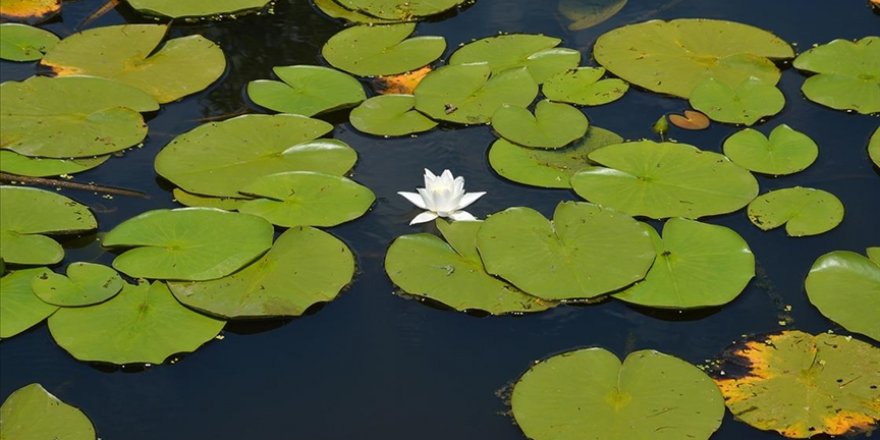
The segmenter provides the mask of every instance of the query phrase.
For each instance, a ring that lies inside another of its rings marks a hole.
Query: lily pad
[[[12,272],[0,278],[0,330],[0,339],[10,338],[36,325],[58,310],[58,306],[45,303],[36,296],[31,288],[32,280],[38,277],[48,275],[51,271],[44,267],[29,269],[25,269]]]
[[[649,307],[673,309],[687,309],[720,306],[733,300],[744,290],[749,281],[755,274],[755,258],[744,239],[733,230],[725,227],[679,218],[672,218],[665,223],[662,238],[650,227],[646,225],[654,240],[657,258],[644,280],[613,296],[618,299],[631,303]]]
[[[790,45],[773,34],[758,28],[736,22],[706,19],[678,19],[669,21],[654,20],[617,28],[599,37],[593,51],[596,60],[614,74],[631,83],[655,92],[688,98],[695,87],[708,78],[714,78],[722,83],[736,85],[753,76],[758,78],[768,85],[776,85],[781,75],[772,60],[781,60],[795,57]]]
[[[589,159],[603,165],[584,169],[572,177],[572,188],[582,197],[592,202],[636,216],[645,216],[657,219],[672,217],[696,218],[732,212],[744,207],[756,197],[758,192],[758,183],[751,173],[719,154],[701,150],[691,145],[665,142],[640,141],[609,146],[591,153]]]
[[[187,207],[193,207],[214,208],[229,211],[233,211],[238,210],[242,203],[249,199],[243,198],[223,198],[199,195],[190,193],[175,187],[172,191],[175,201]]]
[[[375,195],[367,188],[345,177],[313,172],[286,172],[260,177],[239,191],[240,193],[257,198],[242,203],[239,208],[240,212],[259,216],[276,225],[284,227],[305,226],[319,226],[330,227],[353,220],[365,214],[375,200]]]
[[[854,110],[863,114],[880,112],[880,37],[870,36],[855,42],[844,40],[835,40],[827,44],[812,48],[801,54],[796,58],[793,64],[799,70],[816,73],[804,82],[802,90],[808,99],[831,108],[842,110]]]
[[[734,162],[752,171],[772,175],[781,175],[792,174],[803,170],[810,166],[817,158],[819,151],[817,144],[808,136],[784,124],[780,124],[770,132],[769,139],[757,130],[747,128],[736,133],[725,140],[723,146],[724,154]]]
[[[41,23],[53,17],[59,13],[61,9],[61,0],[3,0],[0,4],[0,19],[25,22],[31,24]]]
[[[188,309],[177,301],[163,282],[149,283],[144,282],[138,285],[126,284],[122,291],[110,300],[89,307],[62,308],[49,319],[48,326],[54,340],[74,357],[82,361],[110,363],[120,365],[136,363],[161,364],[171,355],[193,351],[219,334],[225,322]]]
[[[57,263],[63,259],[64,251],[59,243],[42,234],[60,235],[65,234],[73,234],[97,229],[96,219],[87,207],[57,193],[26,187],[0,186],[0,258],[7,263],[36,265]]]
[[[34,383],[14,391],[4,402],[0,408],[0,419],[3,423],[0,427],[0,437],[11,440],[95,440],[96,434],[94,427],[86,415],[80,410],[62,401],[47,391],[40,384]]]
[[[52,47],[59,41],[59,38],[50,32],[39,28],[22,24],[12,23],[4,23],[0,25],[0,59],[23,62],[39,60]]]
[[[234,274],[215,280],[199,282],[170,282],[169,286],[177,299],[187,306],[212,315],[230,319],[299,316],[314,304],[333,300],[345,286],[351,282],[355,269],[353,256],[345,244],[328,233],[309,227],[294,227],[280,235],[270,250],[258,260]]]
[[[626,4],[628,0],[560,0],[558,6],[559,12],[570,22],[567,27],[570,31],[579,31],[593,27],[604,22],[618,13]]]
[[[478,234],[478,247],[488,273],[502,277],[527,293],[548,300],[582,299],[591,298],[622,288],[644,278],[654,259],[655,253],[648,232],[636,221],[627,215],[592,204],[575,202],[562,202],[557,206],[552,223],[536,211],[523,207],[511,208],[491,216],[485,221]]]
[[[258,10],[269,4],[270,0],[191,0],[187,1],[173,0],[126,0],[134,9],[143,14],[173,18],[190,17],[202,17],[215,16],[221,14],[236,14],[248,11]]]
[[[525,67],[510,69],[496,75],[491,75],[490,65],[483,63],[445,66],[433,71],[424,78],[414,92],[416,99],[416,109],[436,120],[441,120],[464,124],[478,124],[487,123],[495,112],[505,104],[524,108],[533,102],[539,88]]]
[[[496,111],[491,119],[492,128],[504,138],[517,144],[533,148],[554,149],[561,148],[584,136],[589,126],[588,118],[579,110],[569,105],[542,100],[537,104],[534,115],[525,108],[505,105]]]
[[[349,9],[361,12],[373,16],[388,20],[406,20],[438,14],[452,9],[466,2],[468,0],[422,0],[418,1],[400,0],[336,0],[343,6]]]
[[[438,124],[415,110],[416,100],[413,95],[393,94],[373,97],[365,101],[351,111],[350,116],[350,122],[358,130],[370,134],[384,136],[400,136],[427,131],[432,129]]]
[[[796,237],[821,234],[835,228],[844,218],[844,206],[837,197],[826,191],[811,188],[795,187],[776,190],[760,195],[748,205],[748,215],[751,222],[762,230],[768,230],[776,228],[785,224],[786,233],[790,236]]]
[[[363,25],[347,28],[331,37],[322,49],[322,56],[334,67],[360,76],[371,76],[395,74],[410,71],[431,63],[442,55],[446,47],[445,38],[437,36],[427,36],[407,38],[415,30],[415,23],[401,23],[399,24],[367,26]]]
[[[137,144],[143,140],[147,133],[147,127],[140,113],[157,110],[159,105],[151,96],[135,88],[117,82],[99,78],[85,77],[51,78],[35,76],[21,82],[10,81],[0,84],[0,125],[4,126],[0,138],[0,148],[11,150],[23,155],[56,158],[89,157],[119,151]]]
[[[272,69],[281,81],[259,80],[250,82],[247,87],[248,97],[260,106],[280,112],[311,116],[322,113],[355,106],[367,98],[363,87],[356,79],[347,74],[333,69],[320,66],[298,65],[294,66],[280,66]]]
[[[721,424],[724,414],[723,400],[712,380],[696,367],[680,359],[652,350],[642,350],[630,353],[622,363],[614,354],[601,348],[587,348],[560,354],[535,364],[514,385],[512,396],[512,409],[516,422],[528,438],[536,440],[578,440],[586,438],[611,440],[651,439],[655,440],[708,439]]]
[[[111,268],[98,264],[76,262],[68,265],[66,276],[50,272],[38,276],[33,279],[31,287],[35,295],[46,303],[64,307],[73,307],[93,305],[107,300],[121,291],[125,283],[117,272]]]
[[[703,130],[709,127],[710,121],[708,117],[702,113],[691,110],[684,110],[683,115],[675,114],[671,114],[668,116],[669,122],[679,128],[687,130]]]
[[[619,79],[601,79],[606,72],[604,68],[580,67],[580,68],[563,72],[552,77],[543,84],[542,91],[547,98],[553,101],[582,105],[595,106],[609,103],[621,98],[630,87],[627,83]]]
[[[809,438],[820,434],[847,435],[870,431],[880,418],[880,409],[876,404],[880,399],[880,368],[880,350],[857,339],[824,333],[815,336],[798,331],[787,331],[751,341],[734,348],[721,365],[723,371],[740,369],[743,364],[748,368],[745,374],[727,374],[716,379],[730,411],[738,419],[758,429],[776,431],[789,438]]]
[[[781,91],[774,86],[756,78],[751,78],[744,81],[735,86],[731,86],[710,77],[694,89],[691,93],[689,101],[694,108],[704,113],[710,118],[716,121],[730,123],[752,125],[757,122],[763,117],[773,115],[781,111],[785,103],[785,98]]]
[[[168,103],[205,89],[225,72],[226,62],[222,50],[215,44],[198,34],[169,40],[160,49],[156,48],[165,37],[169,26],[153,24],[130,24],[102,27],[86,30],[65,38],[44,56],[41,63],[50,68],[59,76],[76,75],[91,75],[115,80],[140,89],[150,94],[160,103]]]
[[[271,247],[273,232],[272,225],[260,217],[208,208],[184,208],[173,210],[152,210],[125,221],[107,233],[103,240],[103,247],[134,247],[115,258],[113,267],[131,277],[180,280],[206,280],[220,278],[237,270],[254,260]]]
[[[58,159],[24,156],[9,150],[0,150],[0,171],[24,176],[37,177],[54,176],[77,173],[94,168],[102,164],[108,160],[110,156],[106,155],[88,158],[88,157],[69,159]]]
[[[880,251],[880,247],[868,248],[868,257],[849,251],[833,251],[818,258],[814,263],[805,281],[806,291],[811,303],[817,307],[822,314],[851,331],[866,335],[880,342],[880,322],[877,318],[877,310],[880,310],[880,258],[876,258]],[[873,252],[874,258],[870,258]]]
[[[581,57],[579,52],[571,49],[555,47],[562,41],[557,38],[542,35],[524,34],[511,34],[489,37],[474,41],[459,48],[451,56],[448,64],[453,65],[481,63],[487,63],[491,69],[492,73],[496,74],[512,68],[526,67],[536,83],[540,84],[556,74],[575,68],[579,65]]]
[[[869,156],[873,162],[877,167],[880,167],[880,128],[879,126],[870,139],[868,149]]]
[[[344,20],[348,22],[360,24],[388,24],[397,22],[403,20],[397,20],[393,19],[389,20],[379,18],[357,11],[348,9],[342,6],[334,0],[312,0],[313,4],[323,13],[330,17]]]

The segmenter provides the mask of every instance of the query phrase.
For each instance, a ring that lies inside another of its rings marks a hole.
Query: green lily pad
[[[143,14],[173,18],[190,17],[200,17],[215,16],[221,14],[238,14],[244,12],[258,10],[269,4],[270,0],[191,0],[187,1],[171,0],[127,0],[131,7]]]
[[[596,165],[587,158],[593,151],[606,146],[624,142],[623,138],[615,133],[596,126],[589,126],[586,136],[567,147],[554,150],[544,150],[519,146],[504,139],[498,139],[489,149],[489,162],[493,169],[504,178],[527,185],[550,188],[570,188],[570,177],[587,166]]]
[[[613,353],[601,348],[587,348],[560,354],[533,365],[514,385],[512,396],[512,410],[516,422],[528,438],[536,440],[578,440],[588,438],[611,440],[651,439],[655,440],[708,439],[721,424],[724,414],[723,400],[712,380],[696,367],[678,358],[652,350],[642,350],[630,353],[622,363]]]
[[[197,282],[170,282],[169,286],[177,299],[185,305],[208,314],[230,319],[290,316],[299,316],[314,304],[333,300],[345,286],[351,282],[355,269],[353,256],[345,244],[328,233],[309,227],[294,227],[280,235],[270,250],[258,260],[236,273],[216,280]]]
[[[796,237],[821,234],[835,228],[844,218],[844,206],[836,196],[826,191],[811,188],[795,187],[776,190],[760,195],[751,202],[748,207],[748,215],[751,222],[762,230],[768,230],[776,228],[785,224],[786,233],[790,236]]]
[[[51,271],[44,267],[29,269],[25,269],[12,272],[0,278],[0,330],[0,339],[10,338],[36,325],[58,310],[58,306],[45,303],[36,296],[31,287],[32,280],[38,277],[48,275]]]
[[[601,79],[606,72],[604,68],[582,67],[577,69],[562,72],[548,79],[542,86],[542,91],[547,98],[553,101],[582,105],[594,106],[606,104],[620,99],[629,89],[629,84],[619,79]]]
[[[281,81],[259,80],[250,82],[247,87],[248,97],[260,106],[280,112],[311,116],[322,113],[354,106],[367,99],[363,87],[356,79],[347,74],[333,69],[320,66],[298,65],[294,66],[279,66],[272,69]]]
[[[0,256],[6,263],[36,265],[57,263],[63,259],[64,251],[59,243],[42,234],[73,234],[97,229],[96,219],[87,207],[57,193],[26,187],[0,186]]]
[[[869,156],[873,162],[877,167],[880,167],[880,126],[871,137],[869,142],[868,149]]]
[[[214,208],[229,211],[233,211],[238,210],[242,203],[249,199],[243,198],[223,198],[199,195],[190,193],[178,188],[173,188],[172,193],[175,201],[185,206],[190,207]]]
[[[391,75],[410,71],[431,63],[442,55],[446,47],[445,38],[437,36],[427,36],[407,38],[415,30],[415,23],[401,23],[397,24],[368,26],[364,25],[347,28],[331,37],[322,49],[322,54],[326,61],[336,68],[361,76]]]
[[[880,342],[880,322],[877,318],[877,310],[880,310],[880,258],[877,258],[880,247],[868,248],[868,258],[851,251],[834,251],[821,256],[814,263],[805,281],[805,288],[811,303],[817,307],[822,314],[850,331],[864,334]]]
[[[14,152],[10,150],[0,150],[0,171],[24,176],[37,177],[54,176],[77,173],[94,168],[104,163],[109,159],[110,155],[69,159],[57,159],[25,156]]]
[[[604,22],[618,13],[626,4],[628,0],[560,0],[558,6],[558,11],[570,22],[567,27],[570,31],[579,31],[593,27]]]
[[[112,299],[96,305],[86,307],[62,308],[49,319],[48,326],[54,340],[74,357],[82,361],[110,363],[120,365],[135,363],[161,364],[171,355],[193,351],[219,334],[225,322],[191,310],[178,302],[163,282],[145,283],[137,285],[126,284],[122,291]]]
[[[438,14],[452,9],[466,2],[468,0],[422,0],[418,1],[400,0],[336,0],[343,6],[349,9],[361,12],[373,16],[388,20],[406,20]]]
[[[50,49],[59,41],[59,38],[50,32],[39,28],[27,25],[15,23],[4,23],[0,25],[0,59],[23,62],[39,60]]]
[[[542,35],[524,34],[511,34],[489,37],[474,41],[463,46],[456,50],[450,58],[448,64],[453,65],[481,63],[487,63],[490,67],[493,74],[497,74],[509,69],[521,67],[526,67],[536,83],[540,84],[556,74],[575,68],[579,65],[581,59],[580,52],[571,49],[555,47],[562,41],[557,38]]]
[[[716,379],[730,411],[738,419],[758,429],[777,431],[788,438],[809,438],[820,434],[841,435],[854,435],[871,431],[880,417],[880,389],[877,385],[880,381],[880,349],[853,338],[824,333],[815,336],[798,331],[787,331],[748,342],[731,350],[720,365],[723,371],[742,371],[742,366],[747,366],[746,374],[726,374]]]
[[[763,117],[773,115],[781,111],[785,103],[785,98],[781,91],[772,85],[756,78],[750,78],[735,86],[731,86],[710,77],[691,91],[689,102],[694,108],[704,113],[710,118],[716,121],[739,124],[752,125],[757,122]]]
[[[14,391],[4,402],[0,408],[0,437],[11,440],[95,440],[96,434],[94,427],[86,415],[80,410],[62,401],[47,391],[40,384],[34,383]]]
[[[780,124],[770,132],[769,139],[757,130],[747,128],[735,133],[724,141],[723,148],[724,153],[731,161],[752,171],[772,175],[783,175],[792,174],[803,170],[810,166],[816,159],[819,152],[817,144],[808,136],[784,124]]]
[[[365,214],[375,200],[375,195],[367,188],[345,177],[313,172],[287,172],[260,177],[239,191],[240,193],[257,198],[242,203],[239,207],[240,212],[259,216],[276,225],[284,227],[305,226],[319,226],[330,227],[353,220]]]
[[[155,210],[146,212],[123,222],[106,234],[103,240],[104,247],[134,247],[115,258],[112,267],[134,278],[168,279],[175,280],[206,280],[220,278],[237,270],[254,260],[271,247],[273,232],[272,225],[260,217],[208,208],[184,208],[173,210]]]
[[[259,177],[286,171],[314,171],[338,175],[346,174],[353,166],[357,158],[357,153],[343,142],[329,139],[314,140],[331,131],[333,126],[328,123],[298,115],[246,115],[215,123],[204,124],[175,138],[155,158],[155,168],[160,175],[190,193],[209,196],[234,198],[241,197],[240,189]]]
[[[776,85],[781,75],[772,60],[780,60],[795,57],[790,45],[773,34],[755,27],[735,22],[705,19],[678,19],[669,21],[654,20],[617,28],[599,37],[593,51],[595,59],[607,69],[628,82],[655,92],[688,98],[694,88],[708,78],[713,78],[725,84],[738,84],[752,76],[757,77],[768,85]]]
[[[523,207],[511,208],[491,216],[485,221],[478,234],[478,247],[488,273],[502,277],[527,293],[544,299],[555,300],[592,298],[624,287],[644,278],[655,257],[654,249],[647,231],[631,217],[596,205],[577,202],[562,202],[557,206],[552,223],[536,211]]]
[[[430,234],[415,234],[398,237],[389,247],[385,260],[385,269],[392,282],[408,294],[437,301],[459,311],[481,310],[496,315],[515,313],[538,312],[552,308],[556,303],[525,294],[510,284],[488,274],[477,251],[477,233],[483,223],[478,221],[458,221],[450,223],[437,219],[437,226],[450,243]]]
[[[73,307],[93,305],[107,300],[121,291],[125,283],[116,271],[106,266],[82,262],[74,262],[67,266],[67,275],[65,276],[51,272],[35,277],[31,285],[34,294],[46,303],[64,307]]]
[[[0,84],[0,124],[3,128],[0,138],[0,148],[11,150],[23,155],[56,158],[65,158],[95,156],[122,150],[142,142],[147,133],[147,127],[140,112],[156,111],[160,107],[152,97],[137,89],[114,81],[90,77],[51,78],[35,76],[21,82],[10,81]]]
[[[485,63],[444,66],[428,74],[415,89],[416,109],[436,120],[441,120],[463,124],[480,124],[487,123],[495,112],[505,104],[524,108],[533,102],[539,88],[525,67],[510,69],[496,75],[491,75],[491,67]]]
[[[537,103],[534,115],[525,108],[505,105],[498,109],[491,118],[491,123],[494,130],[504,138],[517,144],[533,148],[554,149],[561,148],[584,136],[589,126],[587,118],[580,110],[570,105],[543,100]]]
[[[152,24],[130,24],[94,28],[71,35],[60,42],[44,56],[41,63],[50,68],[59,76],[76,75],[91,75],[115,80],[142,90],[150,94],[160,103],[168,103],[205,89],[225,72],[226,62],[222,50],[215,44],[198,34],[169,40],[160,49],[156,49],[165,36],[169,26]],[[192,2],[174,2],[188,4]]]
[[[370,134],[382,136],[400,136],[427,131],[436,127],[437,123],[418,112],[414,110],[416,103],[415,97],[411,95],[395,94],[391,94],[373,97],[365,101],[351,111],[350,116],[350,122],[358,130]]]
[[[665,223],[662,238],[651,228],[646,225],[654,241],[657,258],[644,280],[613,296],[626,302],[650,307],[673,309],[688,309],[723,305],[735,299],[744,289],[755,273],[755,258],[744,239],[733,230],[725,227],[679,218],[672,218]]]
[[[701,150],[691,145],[665,142],[640,141],[608,146],[591,153],[589,158],[603,166],[585,168],[573,176],[571,181],[572,187],[578,195],[592,202],[636,216],[645,216],[657,219],[672,217],[696,218],[732,212],[744,207],[756,197],[758,192],[758,183],[751,173],[719,154]]]
[[[332,18],[341,19],[351,23],[362,24],[388,24],[403,21],[394,19],[387,20],[376,17],[357,11],[348,9],[342,6],[334,0],[312,0],[312,3],[323,13]]]
[[[827,44],[812,48],[801,54],[796,58],[793,64],[799,70],[816,73],[804,82],[802,90],[809,100],[838,110],[854,110],[863,114],[880,112],[880,37],[870,36],[855,42],[844,40],[835,40]]]

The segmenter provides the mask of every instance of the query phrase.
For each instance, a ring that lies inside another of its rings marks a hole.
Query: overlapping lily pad
[[[784,95],[775,86],[757,78],[753,77],[735,85],[729,85],[710,77],[691,91],[689,103],[696,109],[704,113],[710,118],[716,121],[739,124],[752,125],[764,117],[773,115],[781,111],[785,103]]]
[[[348,9],[342,6],[334,0],[312,0],[312,3],[322,12],[330,17],[345,20],[352,23],[365,24],[385,24],[394,23],[403,20],[392,19],[388,20],[376,17],[357,11]]]
[[[877,167],[880,167],[880,126],[871,137],[869,141],[868,150],[869,156],[873,162]]]
[[[601,348],[588,348],[560,354],[535,364],[513,385],[512,408],[516,422],[528,438],[536,440],[578,440],[586,438],[609,440],[649,439],[656,440],[707,439],[720,427],[724,414],[723,400],[712,380],[696,367],[680,359],[652,350],[643,350],[630,353],[622,363],[613,353]]]
[[[259,80],[250,82],[247,87],[248,97],[259,105],[280,112],[311,116],[326,112],[355,106],[367,98],[362,85],[353,77],[337,70],[320,66],[297,65],[276,67],[272,70],[281,81]]]
[[[243,198],[225,198],[206,196],[189,193],[179,188],[175,188],[171,191],[176,202],[188,207],[196,207],[213,208],[231,211],[238,210],[242,203],[249,199]]]
[[[517,144],[533,148],[556,149],[563,147],[584,136],[589,126],[586,116],[578,109],[564,103],[554,103],[547,100],[541,100],[536,106],[534,115],[525,108],[505,105],[498,109],[491,118],[491,123],[494,130],[504,138]]]
[[[542,91],[547,98],[553,101],[582,105],[595,106],[609,103],[621,98],[625,94],[629,87],[628,83],[616,78],[602,79],[606,72],[605,68],[585,67],[562,72],[548,79],[542,86]]]
[[[626,4],[628,0],[560,0],[558,4],[558,10],[569,22],[567,28],[572,31],[579,31],[593,27],[609,19],[619,12]]]
[[[748,205],[748,215],[751,222],[763,230],[770,230],[785,225],[786,233],[790,236],[796,237],[821,234],[835,228],[844,218],[844,206],[836,196],[826,191],[811,188],[796,187],[776,190],[760,195]]]
[[[0,171],[24,176],[37,177],[53,176],[76,173],[88,170],[101,165],[109,159],[109,155],[68,159],[59,159],[35,157],[30,157],[19,154],[9,150],[0,150]]]
[[[851,331],[866,335],[880,342],[880,322],[877,318],[877,310],[880,310],[880,246],[867,249],[868,257],[849,251],[833,251],[818,258],[814,263],[805,281],[806,290],[811,303],[817,307],[822,314]]]
[[[34,383],[14,391],[4,402],[0,408],[0,438],[12,440],[95,440],[96,436],[95,429],[86,415],[80,410],[62,401],[47,391],[40,384]]]
[[[271,0],[191,0],[187,1],[171,0],[126,0],[134,9],[143,14],[173,18],[192,17],[205,17],[223,14],[230,14],[258,10],[266,6]]]
[[[13,23],[4,23],[0,25],[0,59],[23,62],[39,60],[43,55],[59,41],[59,38],[50,32],[39,28],[21,24]]]
[[[804,82],[802,90],[808,99],[831,108],[843,110],[853,110],[865,114],[880,112],[880,37],[870,36],[854,42],[846,40],[834,40],[827,44],[812,48],[801,54],[796,58],[793,64],[799,70],[816,73]]]
[[[28,329],[42,321],[57,310],[58,306],[45,303],[34,294],[31,285],[34,278],[46,275],[52,271],[44,267],[20,270],[7,274],[0,279],[0,339],[10,338]]]
[[[453,9],[468,0],[422,0],[418,1],[402,0],[336,0],[343,6],[349,9],[362,12],[366,14],[388,20],[406,20],[438,14]]]
[[[384,136],[399,136],[427,131],[435,127],[437,123],[415,110],[416,100],[414,96],[401,94],[390,94],[373,97],[365,101],[360,105],[352,110],[350,114],[350,122],[358,130],[370,134]]]
[[[456,50],[448,61],[450,65],[481,63],[488,63],[494,75],[512,68],[526,67],[536,83],[542,83],[557,74],[577,67],[581,59],[580,52],[571,49],[555,47],[562,41],[557,38],[542,35],[524,34],[510,34],[484,38],[467,44]]]
[[[65,307],[73,307],[93,305],[111,298],[122,290],[125,283],[117,272],[111,268],[98,264],[76,262],[68,265],[65,276],[51,272],[37,276],[33,279],[31,287],[35,295],[45,302],[49,304]]]
[[[61,9],[61,0],[4,0],[0,5],[0,17],[4,20],[19,21],[31,24],[40,23],[53,17],[59,13]]]
[[[758,183],[748,171],[719,154],[701,150],[691,145],[665,142],[639,141],[604,147],[590,154],[589,158],[603,166],[586,168],[573,176],[571,181],[573,189],[582,197],[592,202],[636,216],[645,216],[653,218],[681,217],[694,219],[705,216],[732,212],[744,207],[755,198],[758,192]]]
[[[390,75],[414,70],[432,62],[441,56],[446,47],[445,38],[437,36],[426,36],[407,38],[415,29],[415,24],[408,23],[367,26],[355,26],[344,30],[331,37],[322,49],[322,55],[333,67],[361,76]]]
[[[747,128],[735,133],[725,140],[723,146],[724,154],[734,162],[752,171],[772,175],[783,175],[795,173],[804,170],[814,162],[818,155],[818,146],[810,137],[803,133],[795,130],[785,124],[780,124],[771,131],[769,138],[756,130]]]

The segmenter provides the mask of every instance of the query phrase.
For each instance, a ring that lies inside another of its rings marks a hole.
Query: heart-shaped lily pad
[[[880,247],[868,248],[868,257],[849,251],[834,251],[821,256],[814,263],[805,281],[805,288],[811,303],[817,307],[822,314],[851,331],[866,335],[880,342],[880,322],[877,318],[877,310],[880,310],[880,257]]]
[[[752,125],[757,122],[763,117],[773,115],[781,111],[785,103],[784,95],[776,87],[757,78],[750,78],[734,86],[729,85],[710,77],[694,89],[691,93],[689,102],[695,109],[699,110],[715,121],[739,124]]]
[[[562,41],[557,38],[542,35],[522,34],[509,34],[485,38],[471,42],[457,49],[449,59],[449,65],[480,63],[488,63],[494,75],[512,68],[526,67],[536,83],[540,84],[556,74],[575,68],[580,64],[581,57],[579,52],[571,49],[555,47]]]
[[[4,339],[12,337],[34,326],[58,310],[58,306],[48,304],[39,299],[34,293],[31,286],[33,279],[50,274],[50,270],[44,267],[29,269],[25,269],[12,272],[0,278],[0,338]]]
[[[330,38],[322,50],[322,55],[333,67],[361,76],[389,75],[410,71],[430,63],[441,56],[446,47],[445,38],[437,36],[427,36],[407,38],[415,29],[415,24],[409,23],[387,25],[365,26],[356,26],[345,29]]]
[[[258,10],[266,6],[271,0],[190,0],[186,1],[172,0],[126,0],[134,9],[143,14],[173,18],[190,17],[204,17],[222,14],[237,14],[248,11]]]
[[[516,422],[528,438],[536,440],[578,440],[588,438],[611,440],[651,439],[655,440],[708,439],[721,424],[724,414],[723,400],[712,380],[696,367],[680,359],[652,350],[643,350],[630,353],[622,363],[613,353],[600,348],[587,348],[557,355],[535,364],[514,385],[511,405]]]
[[[868,152],[869,156],[873,162],[877,167],[880,167],[880,127],[878,127],[870,138],[868,146]]]
[[[745,206],[754,199],[758,192],[758,183],[751,173],[719,154],[701,150],[691,145],[665,142],[640,141],[615,145],[602,148],[590,154],[589,158],[603,166],[586,168],[572,177],[572,187],[580,196],[592,202],[633,215],[640,215],[658,219],[669,217],[682,217],[694,219],[705,216],[733,212]]]
[[[273,68],[274,73],[282,81],[260,80],[250,82],[247,87],[248,97],[259,105],[280,112],[310,116],[326,112],[355,106],[366,98],[363,86],[353,77],[337,70],[320,66],[296,65],[294,66],[281,66]]]
[[[25,176],[37,177],[54,176],[77,173],[91,169],[104,163],[109,159],[110,155],[69,159],[57,159],[37,157],[30,157],[19,154],[9,150],[0,150],[0,171]]]
[[[863,114],[880,112],[880,37],[870,36],[855,42],[844,40],[835,40],[827,44],[812,48],[799,55],[793,64],[795,68],[817,74],[806,79],[801,89],[808,99],[829,107],[842,110],[854,110]]]
[[[31,24],[40,23],[58,14],[61,9],[61,0],[3,0],[0,4],[0,16],[3,20],[20,21]]]
[[[336,0],[343,6],[349,9],[361,12],[373,16],[388,20],[410,20],[415,18],[424,17],[441,13],[450,10],[467,1],[468,0],[421,0],[417,1],[405,0]]]
[[[636,221],[627,215],[592,204],[576,202],[563,202],[558,205],[552,223],[536,211],[523,207],[511,208],[491,216],[484,222],[478,234],[478,247],[488,273],[502,277],[529,294],[551,300],[592,298],[624,287],[643,278],[653,262],[655,254],[648,232]]]
[[[273,232],[272,225],[261,217],[207,208],[183,208],[174,210],[152,210],[127,220],[114,228],[104,236],[103,245],[107,247],[134,247],[115,258],[113,267],[131,277],[180,280],[206,280],[219,278],[235,271],[254,260],[271,247]]]
[[[15,23],[4,23],[0,25],[0,59],[23,62],[39,60],[51,48],[59,41],[59,38],[50,32],[36,27]]]
[[[374,135],[387,136],[399,136],[431,130],[438,124],[415,110],[416,100],[413,95],[393,94],[373,97],[365,101],[351,111],[350,116],[350,122],[357,130]]]
[[[735,133],[725,140],[723,146],[724,154],[734,162],[754,172],[776,175],[792,174],[803,170],[810,166],[818,156],[819,150],[817,144],[808,136],[784,124],[781,124],[771,131],[769,139],[757,130],[747,128]]]
[[[542,100],[537,105],[533,116],[526,108],[511,106],[503,106],[495,112],[491,119],[492,128],[504,138],[517,144],[533,148],[556,149],[563,147],[584,136],[589,126],[587,118],[580,110],[569,105]]]
[[[627,83],[619,79],[614,78],[608,79],[601,79],[606,72],[604,68],[586,67],[581,67],[577,69],[565,71],[550,78],[542,85],[542,91],[547,98],[553,101],[571,103],[571,104],[595,106],[609,103],[621,98],[625,94],[629,87]]]
[[[751,222],[762,230],[770,230],[785,225],[786,233],[790,236],[796,237],[821,234],[835,228],[844,218],[844,206],[836,196],[826,191],[810,188],[794,187],[776,190],[760,195],[751,202],[748,207],[748,215]]]
[[[676,309],[686,309],[718,306],[730,302],[742,292],[755,273],[755,258],[744,239],[733,230],[725,227],[675,217],[664,224],[662,240],[652,228],[648,227],[654,241],[657,258],[644,280],[613,296],[627,302],[650,307]]]
[[[609,19],[619,12],[626,4],[628,0],[560,0],[558,4],[558,11],[570,22],[567,27],[571,31],[579,31],[593,27]]]
[[[364,24],[388,24],[398,22],[404,20],[390,19],[388,20],[372,16],[362,12],[345,8],[334,0],[312,0],[312,3],[323,13],[330,17],[344,20],[351,23]]]
[[[684,110],[683,115],[675,114],[671,114],[668,116],[669,122],[679,128],[687,130],[703,130],[709,127],[710,121],[708,117],[702,113],[691,110]]]
[[[34,383],[14,391],[4,402],[0,408],[0,419],[3,423],[0,427],[0,434],[4,439],[15,440],[95,440],[96,436],[95,430],[92,424],[82,411],[62,401],[47,391],[40,384]]]
[[[187,207],[195,207],[214,208],[229,211],[233,211],[238,210],[242,203],[249,199],[243,198],[225,198],[206,196],[190,193],[175,187],[172,191],[175,201]]]
[[[117,294],[123,287],[125,283],[117,272],[111,268],[98,264],[75,262],[68,265],[65,276],[51,272],[34,278],[31,286],[35,295],[48,304],[66,307],[86,306],[103,302]]]

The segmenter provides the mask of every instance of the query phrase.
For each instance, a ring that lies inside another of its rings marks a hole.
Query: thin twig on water
[[[90,191],[98,193],[140,198],[149,199],[150,195],[146,193],[134,190],[100,185],[89,183],[82,183],[56,179],[24,176],[0,172],[0,181],[8,183],[23,183],[35,185],[58,187],[86,191]]]

